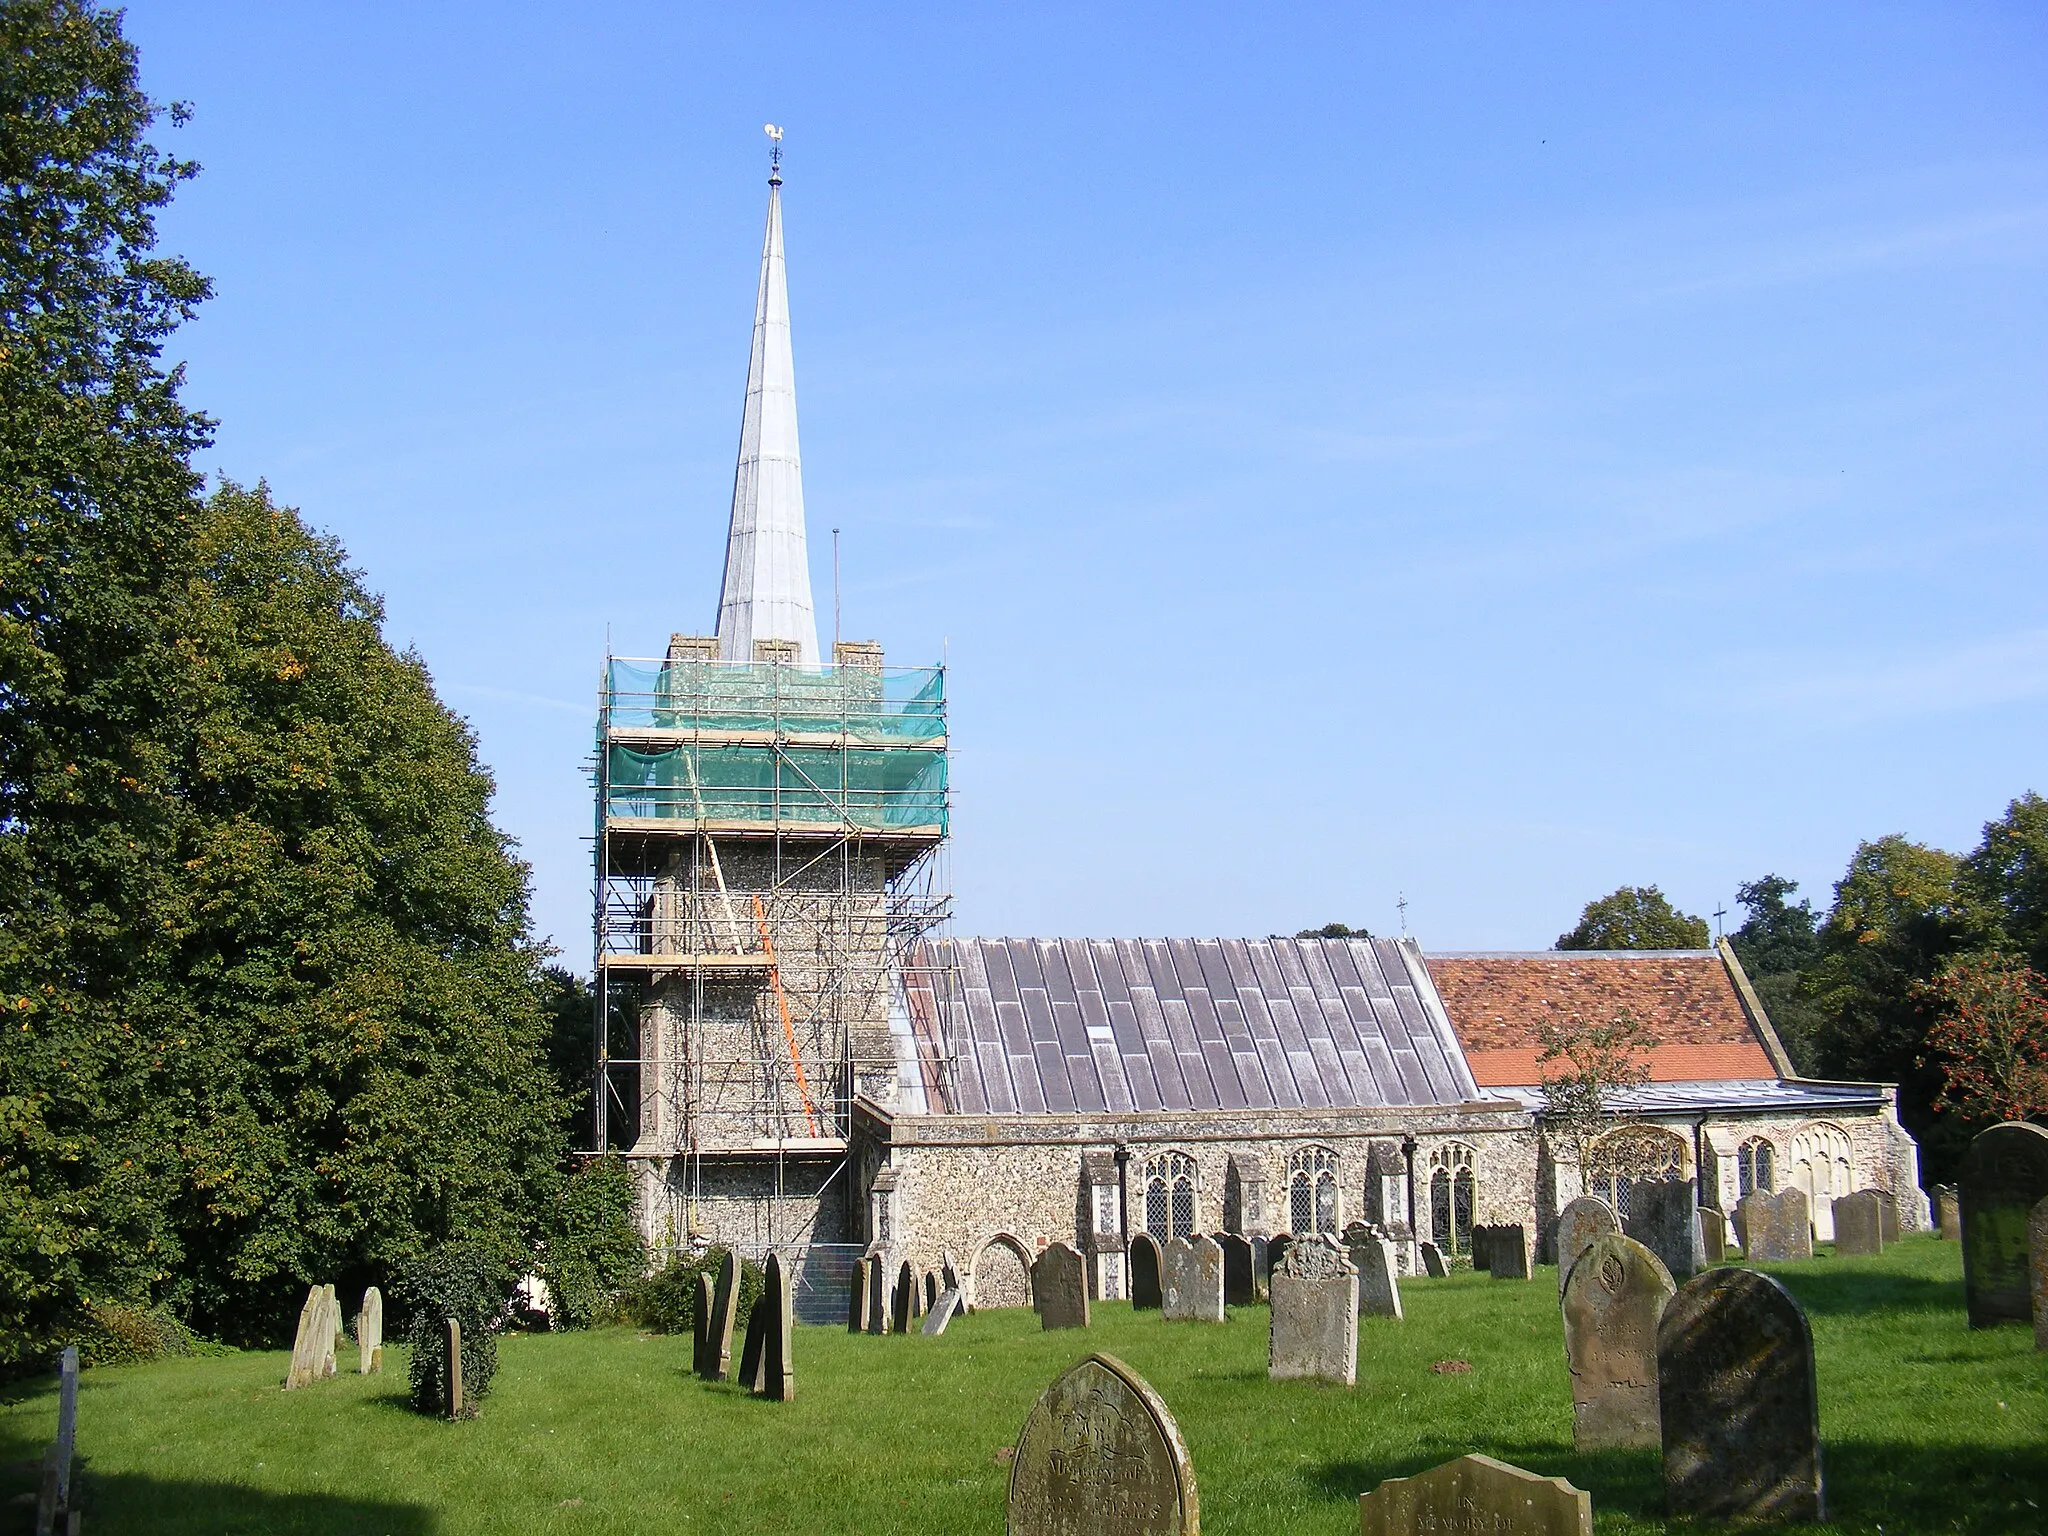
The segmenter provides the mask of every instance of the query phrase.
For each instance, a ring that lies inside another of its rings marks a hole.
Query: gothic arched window
[[[1288,1173],[1290,1231],[1299,1234],[1325,1232],[1334,1234],[1340,1230],[1336,1155],[1326,1147],[1312,1146],[1295,1151],[1289,1156]]]
[[[1161,1244],[1175,1236],[1190,1238],[1194,1235],[1196,1168],[1194,1158],[1182,1152],[1169,1151],[1147,1158],[1142,1167],[1145,1229]]]
[[[1686,1145],[1684,1139],[1675,1133],[1652,1126],[1625,1125],[1607,1133],[1588,1151],[1586,1173],[1586,1191],[1605,1200],[1620,1219],[1627,1220],[1632,1213],[1631,1191],[1635,1184],[1675,1179],[1683,1175]]]
[[[1476,1195],[1473,1148],[1461,1143],[1449,1143],[1433,1150],[1429,1159],[1430,1228],[1433,1240],[1444,1255],[1469,1253]]]
[[[1772,1143],[1765,1137],[1753,1137],[1743,1142],[1738,1151],[1738,1193],[1742,1198],[1754,1193],[1773,1193],[1776,1188],[1775,1150]]]

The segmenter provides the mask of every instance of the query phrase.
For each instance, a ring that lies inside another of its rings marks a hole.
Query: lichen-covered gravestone
[[[1979,1328],[2006,1322],[2027,1323],[2031,1318],[2028,1224],[2032,1206],[2048,1195],[2048,1130],[2024,1122],[2008,1122],[1988,1128],[1973,1139],[1966,1156],[1960,1186],[1964,1274],[1970,1327]]]
[[[358,1315],[357,1338],[359,1349],[359,1374],[369,1374],[381,1372],[383,1349],[383,1304],[380,1290],[375,1285],[365,1289]]]
[[[1720,1268],[1707,1271],[1678,1290],[1665,1307],[1658,1329],[1658,1385],[1667,1509],[1670,1513],[1722,1520],[1819,1521],[1825,1517],[1812,1336],[1804,1311],[1778,1282],[1753,1270]]]
[[[2048,1198],[2044,1198],[2032,1207],[2029,1219],[2030,1296],[2037,1351],[2048,1351]]]
[[[868,1276],[868,1266],[864,1260],[855,1262],[850,1276],[847,1326],[850,1333],[862,1333],[866,1331],[868,1308],[867,1286]]]
[[[960,1306],[962,1293],[950,1288],[941,1291],[936,1301],[925,1317],[921,1331],[923,1337],[937,1337],[943,1335]]]
[[[1556,1239],[1559,1274],[1559,1289],[1561,1297],[1567,1280],[1578,1257],[1597,1237],[1620,1232],[1620,1225],[1611,1207],[1597,1196],[1583,1195],[1568,1202],[1559,1213]]]
[[[1705,1267],[1701,1244],[1696,1184],[1686,1177],[1635,1182],[1630,1189],[1631,1214],[1622,1227],[1625,1233],[1655,1253],[1675,1280],[1681,1284]]]
[[[1358,1276],[1357,1304],[1359,1315],[1402,1319],[1403,1314],[1391,1243],[1369,1234],[1364,1234],[1348,1245],[1349,1258]]]
[[[1752,1263],[1801,1261],[1812,1257],[1812,1232],[1810,1203],[1804,1191],[1794,1186],[1774,1193],[1753,1193],[1740,1202],[1745,1259]]]
[[[1199,1507],[1195,1477],[1183,1438],[1165,1404],[1135,1372],[1111,1355],[1096,1354],[1078,1363],[1055,1381],[1032,1408],[1018,1437],[1010,1477],[1006,1529],[1009,1536],[1199,1536]]]
[[[1163,1296],[1163,1261],[1160,1245],[1150,1234],[1141,1232],[1132,1237],[1129,1249],[1129,1268],[1132,1306],[1134,1310],[1161,1308]]]
[[[1531,1278],[1528,1228],[1518,1224],[1490,1226],[1487,1247],[1489,1273],[1496,1279],[1527,1280]]]
[[[1321,1378],[1352,1386],[1356,1380],[1359,1298],[1359,1277],[1344,1248],[1326,1235],[1306,1236],[1293,1243],[1269,1279],[1270,1304],[1269,1379]]]
[[[1089,1327],[1089,1303],[1085,1261],[1079,1253],[1064,1243],[1055,1242],[1044,1250],[1032,1267],[1032,1291],[1037,1302],[1043,1330]]]
[[[1227,1306],[1251,1306],[1258,1300],[1258,1287],[1252,1244],[1244,1236],[1225,1233],[1213,1238],[1223,1252],[1225,1300]]]
[[[1572,1383],[1575,1447],[1581,1451],[1620,1447],[1654,1447],[1660,1445],[1658,1399],[1658,1323],[1676,1286],[1662,1261],[1642,1243],[1616,1232],[1599,1236],[1580,1254],[1567,1280],[1562,1306],[1567,1361]]]
[[[1360,1499],[1361,1536],[1534,1536],[1593,1536],[1590,1494],[1559,1478],[1541,1476],[1476,1453],[1411,1477],[1387,1480]]]
[[[1418,1245],[1423,1272],[1427,1277],[1442,1278],[1448,1274],[1448,1267],[1439,1248],[1434,1242],[1425,1240]]]
[[[1168,1243],[1165,1254],[1165,1278],[1162,1315],[1168,1321],[1223,1322],[1224,1318],[1223,1253],[1215,1242],[1203,1235],[1192,1242],[1176,1236]]]
[[[716,1381],[725,1379],[731,1368],[732,1339],[740,1290],[741,1264],[737,1252],[728,1249],[721,1260],[713,1292],[704,1362],[700,1372],[704,1379]]]
[[[793,1361],[793,1294],[789,1272],[780,1254],[770,1252],[764,1266],[764,1289],[755,1306],[755,1314],[765,1314],[760,1368],[749,1390],[772,1401],[793,1401],[795,1387]]]
[[[1878,1194],[1870,1189],[1838,1197],[1833,1203],[1835,1253],[1839,1256],[1872,1256],[1881,1254],[1884,1246],[1882,1212]]]

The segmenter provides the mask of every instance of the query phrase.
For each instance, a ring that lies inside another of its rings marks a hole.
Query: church
[[[1548,1258],[1561,1205],[1589,1190],[1628,1214],[1631,1186],[1645,1179],[1690,1179],[1702,1204],[1730,1212],[1745,1193],[1797,1185],[1810,1193],[1818,1237],[1831,1237],[1831,1198],[1870,1186],[1893,1192],[1904,1227],[1927,1225],[1915,1146],[1898,1121],[1894,1085],[1811,1081],[1796,1074],[1733,950],[1432,953],[1410,938],[973,938],[954,935],[942,870],[950,807],[944,669],[889,666],[878,645],[838,640],[821,654],[808,563],[782,216],[779,131],[775,149],[721,597],[713,634],[673,633],[655,655],[607,658],[599,709],[596,792],[594,1145],[625,1153],[636,1173],[642,1226],[659,1253],[723,1243],[757,1259],[778,1250],[796,1276],[799,1313],[841,1317],[851,1265],[874,1247],[925,1271],[951,1258],[978,1306],[1028,1305],[1032,1258],[1054,1240],[1084,1252],[1097,1296],[1126,1295],[1125,1257],[1133,1234],[1339,1232],[1356,1221],[1379,1227],[1409,1259],[1424,1240],[1453,1260],[1469,1253],[1474,1225],[1522,1224]],[[1581,1167],[1545,1128],[1539,1054],[1545,1025],[1624,1011],[1648,1026],[1648,1082],[1620,1093]]]

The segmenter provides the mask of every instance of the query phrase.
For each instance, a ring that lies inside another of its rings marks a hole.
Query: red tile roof
[[[1477,1083],[1483,1087],[1528,1086],[1539,1080],[1540,1025],[1570,1016],[1605,1017],[1624,1007],[1645,1023],[1658,1043],[1650,1059],[1651,1082],[1775,1079],[1776,1075],[1721,959],[1715,953],[1662,955],[1577,951],[1481,956],[1429,956],[1427,964]]]

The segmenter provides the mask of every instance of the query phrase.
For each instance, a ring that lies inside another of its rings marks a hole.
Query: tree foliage
[[[1705,948],[1710,940],[1705,920],[1677,911],[1656,885],[1640,887],[1625,886],[1587,903],[1576,926],[1558,938],[1555,947],[1560,950],[1632,950]]]

